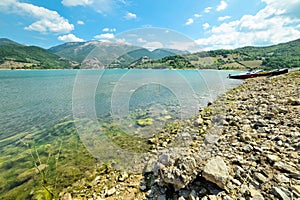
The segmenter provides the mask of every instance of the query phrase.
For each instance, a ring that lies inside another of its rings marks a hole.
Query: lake
[[[39,167],[43,162],[49,176],[58,176],[54,171],[65,174],[68,165],[75,172],[63,180],[72,181],[79,177],[83,170],[93,163],[93,157],[97,157],[86,141],[86,133],[92,126],[115,124],[124,132],[133,137],[145,138],[149,137],[162,128],[168,121],[185,119],[194,116],[200,107],[206,106],[208,102],[213,101],[217,96],[242,83],[241,81],[228,79],[227,75],[233,71],[201,70],[154,70],[111,69],[107,70],[38,70],[28,71],[0,70],[0,148],[0,194],[1,198],[11,198],[23,191],[21,198],[27,197],[32,191],[28,189],[24,193],[24,188],[36,188],[40,185],[34,181],[34,174],[32,170],[36,163]],[[53,181],[50,177],[48,183],[55,183],[55,191],[65,187],[68,183],[56,185],[57,178]],[[61,155],[59,166],[55,160],[51,161],[52,155]]]

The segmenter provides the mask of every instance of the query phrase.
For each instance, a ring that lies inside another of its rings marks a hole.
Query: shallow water
[[[73,119],[90,119],[99,122],[117,124],[125,133],[142,138],[146,138],[163,127],[167,121],[186,118],[194,116],[199,108],[205,105],[230,88],[240,85],[241,81],[227,79],[227,75],[232,72],[227,71],[205,70],[134,70],[113,69],[109,70],[44,70],[20,71],[4,70],[0,71],[0,145],[1,149],[0,154],[0,191],[7,193],[9,198],[18,194],[18,189],[23,190],[22,186],[31,187],[38,186],[27,177],[34,165],[31,149],[36,148],[43,162],[48,162],[50,155],[65,155],[60,160],[60,165],[67,165],[78,171],[77,178],[87,163],[93,162],[91,158],[81,159],[77,152],[84,152],[79,155],[88,154],[89,149],[85,150],[83,145],[76,139],[79,135],[85,144],[81,129],[85,131],[91,127],[93,123],[89,123],[86,129],[75,128]],[[54,170],[59,171],[58,167],[51,167],[49,162],[49,171]],[[68,175],[66,179],[70,180],[75,175]],[[62,167],[60,173],[65,172]],[[77,158],[76,162],[71,158]],[[52,147],[53,153],[49,152]],[[53,160],[52,165],[56,165]],[[66,186],[62,183],[61,187]]]

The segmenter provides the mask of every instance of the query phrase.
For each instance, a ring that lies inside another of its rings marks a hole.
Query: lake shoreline
[[[146,164],[142,173],[130,173],[116,170],[111,167],[107,167],[107,173],[97,174],[92,182],[84,182],[84,190],[79,191],[72,187],[65,189],[60,195],[66,199],[71,199],[76,197],[114,199],[128,198],[149,199],[227,199],[248,198],[253,199],[300,198],[300,191],[299,174],[300,168],[297,158],[299,158],[299,150],[300,122],[300,103],[299,94],[300,72],[296,71],[283,75],[268,78],[264,77],[246,80],[243,84],[221,96],[206,108],[201,109],[199,114],[193,118],[176,124],[156,135],[148,141],[152,146],[152,150],[145,158]],[[215,170],[214,166],[219,166]]]

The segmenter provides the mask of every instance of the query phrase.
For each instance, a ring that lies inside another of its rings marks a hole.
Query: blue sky
[[[291,0],[287,1],[277,0],[139,0],[24,0],[0,0],[0,37],[8,38],[23,44],[35,45],[47,48],[67,42],[76,41],[105,40],[114,40],[127,31],[152,27],[168,29],[178,32],[197,44],[204,50],[222,48],[229,49],[251,45],[258,46],[275,44],[300,38],[300,0]],[[138,37],[141,43],[146,43],[147,38]]]

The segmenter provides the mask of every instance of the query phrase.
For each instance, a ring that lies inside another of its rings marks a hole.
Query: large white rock
[[[209,160],[209,161],[206,165],[202,173],[202,175],[206,180],[214,183],[218,186],[223,189],[225,189],[225,186],[228,180],[229,176],[228,168],[226,164],[221,157],[218,156]]]

